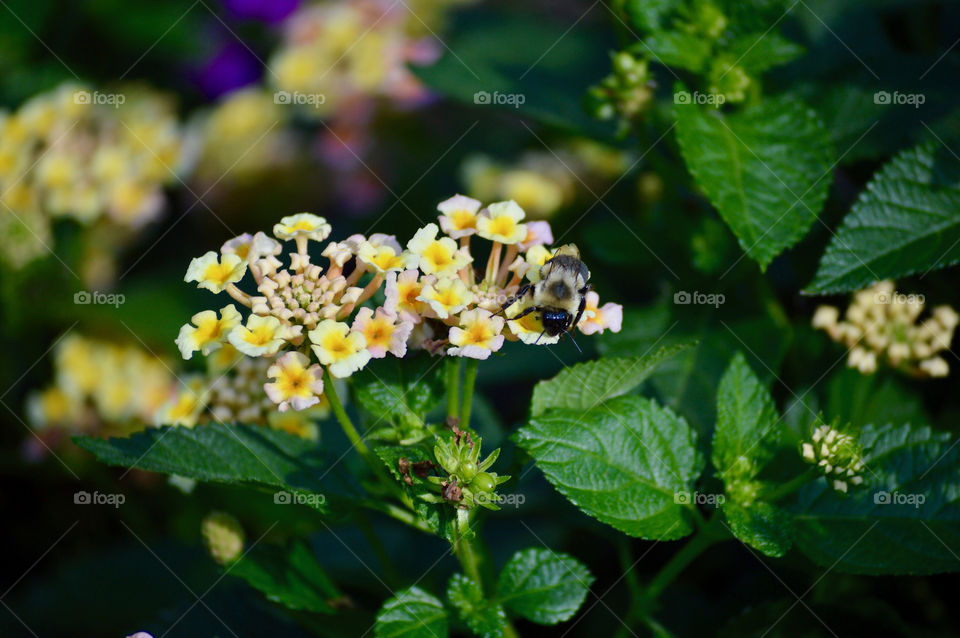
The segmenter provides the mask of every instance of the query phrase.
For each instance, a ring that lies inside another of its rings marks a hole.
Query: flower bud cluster
[[[853,436],[842,432],[836,428],[828,425],[819,425],[814,431],[810,441],[802,444],[801,452],[805,461],[814,465],[822,472],[833,489],[843,492],[848,492],[848,484],[855,486],[863,483],[862,473],[864,466],[860,449]]]

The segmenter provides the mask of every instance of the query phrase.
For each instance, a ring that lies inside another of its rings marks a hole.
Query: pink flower
[[[368,307],[363,307],[358,312],[354,320],[351,330],[363,335],[366,340],[366,348],[372,358],[384,358],[388,352],[399,358],[405,356],[407,349],[407,341],[413,329],[413,323],[409,321],[397,321],[397,315],[382,308],[377,308],[375,312]]]
[[[283,412],[291,408],[299,411],[319,403],[319,396],[323,391],[322,369],[316,364],[308,367],[309,358],[301,353],[294,351],[289,351],[279,357],[268,369],[267,374],[274,382],[265,384],[264,389],[270,400],[277,404],[279,411]]]
[[[526,223],[527,232],[527,236],[519,245],[520,251],[525,251],[534,246],[541,245],[548,245],[552,244],[554,240],[549,222],[545,221],[531,221]]]
[[[608,329],[615,333],[621,331],[623,310],[621,305],[610,302],[598,308],[599,297],[596,292],[591,291],[587,293],[584,315],[578,326],[582,333],[589,335]]]

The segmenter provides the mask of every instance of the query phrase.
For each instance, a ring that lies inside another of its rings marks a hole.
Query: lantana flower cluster
[[[812,321],[813,327],[825,330],[832,340],[842,343],[850,349],[847,364],[865,374],[875,373],[878,363],[884,360],[891,366],[916,376],[929,377],[943,377],[949,374],[949,364],[939,353],[949,349],[960,317],[951,306],[943,305],[934,308],[928,318],[917,321],[925,306],[923,295],[903,294],[896,291],[894,282],[887,280],[855,293],[842,321],[838,307],[824,305],[817,308]]]
[[[164,402],[177,383],[166,362],[137,346],[96,340],[76,334],[68,334],[54,348],[54,383],[49,387],[30,394],[27,399],[26,411],[30,424],[40,432],[77,431],[124,434],[144,427],[152,422],[154,413]]]
[[[552,231],[546,222],[523,223],[525,212],[513,201],[498,202],[483,208],[480,202],[459,194],[439,204],[439,224],[427,223],[403,246],[390,234],[357,235],[326,243],[321,254],[328,262],[325,267],[313,263],[309,248],[313,242],[325,242],[333,229],[324,218],[306,212],[286,217],[273,227],[273,237],[261,232],[242,235],[191,261],[184,280],[233,300],[218,309],[199,312],[181,329],[176,342],[185,360],[197,354],[229,361],[233,355],[262,360],[263,392],[279,412],[300,411],[324,404],[325,383],[350,377],[372,359],[405,356],[409,347],[423,348],[434,354],[486,359],[508,340],[547,344],[560,338],[545,335],[537,313],[530,313],[520,320],[509,319],[529,302],[526,298],[507,306],[525,281],[537,281],[541,267],[551,256]],[[610,303],[600,306],[597,294],[590,291],[579,328],[584,334],[621,329],[622,307]],[[191,426],[210,405],[215,388],[208,385],[179,397],[164,416]],[[249,403],[220,409],[223,417],[242,421],[260,408],[252,382],[236,395],[253,397]],[[471,246],[474,235],[489,242],[489,256],[484,267],[474,262]],[[284,242],[295,243],[286,265],[280,258]],[[246,307],[245,318],[236,306]]]
[[[860,449],[853,436],[829,425],[822,424],[815,427],[810,441],[802,444],[802,455],[805,461],[815,465],[822,472],[833,489],[846,493],[849,485],[857,486],[863,483],[862,472],[865,466]]]
[[[13,113],[0,113],[0,206],[0,257],[16,268],[44,254],[51,243],[51,225],[53,218],[71,218],[85,225],[108,222],[121,230],[135,229],[156,218],[164,206],[163,186],[174,180],[181,154],[181,133],[172,106],[158,94],[137,88],[118,93],[103,93],[71,83],[31,99]]]

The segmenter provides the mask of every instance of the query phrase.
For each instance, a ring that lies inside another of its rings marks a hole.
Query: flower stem
[[[775,502],[784,498],[795,492],[812,480],[818,477],[819,473],[814,469],[810,469],[787,482],[780,485],[764,494],[763,499],[771,502]]]
[[[656,599],[669,584],[694,560],[709,547],[723,539],[726,535],[720,533],[716,528],[720,519],[715,515],[705,526],[698,529],[693,537],[678,553],[673,556],[648,585],[646,589],[646,599],[648,603]]]
[[[465,430],[469,427],[472,405],[472,401],[479,362],[479,359],[468,358],[464,377],[463,394],[460,416],[460,427]]]
[[[446,390],[447,392],[447,420],[457,419],[459,406],[459,391],[460,361],[460,357],[449,357],[446,362],[447,370]]]

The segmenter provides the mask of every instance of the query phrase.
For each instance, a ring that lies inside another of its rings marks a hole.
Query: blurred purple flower
[[[246,20],[256,20],[272,24],[280,22],[296,10],[300,3],[300,0],[223,0],[223,4],[235,18]]]
[[[201,91],[210,98],[216,98],[237,89],[256,82],[260,79],[262,71],[260,62],[255,55],[242,44],[235,40],[225,42],[199,69],[194,71],[193,76],[194,81]]]

